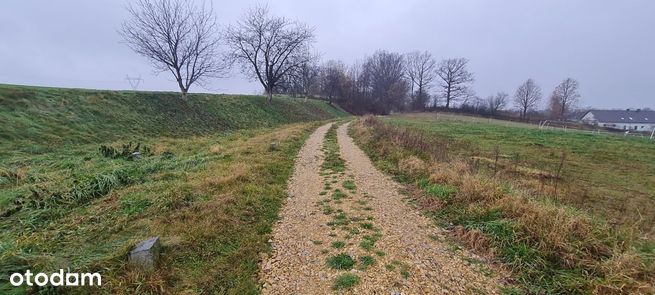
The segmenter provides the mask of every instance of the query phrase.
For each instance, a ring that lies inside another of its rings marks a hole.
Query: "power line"
[[[126,79],[130,85],[132,89],[133,90],[137,90],[140,84],[143,80],[140,75],[137,77],[131,77],[128,75],[127,74],[125,79]]]

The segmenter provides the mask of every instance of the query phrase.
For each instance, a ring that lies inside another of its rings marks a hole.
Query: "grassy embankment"
[[[246,294],[259,292],[256,276],[259,255],[268,250],[266,243],[270,229],[285,196],[286,181],[291,172],[295,155],[317,121],[343,116],[343,112],[319,101],[287,98],[278,98],[268,107],[264,98],[256,96],[191,95],[188,103],[181,102],[175,93],[120,92],[26,87],[0,85],[0,255],[0,276],[5,284],[10,273],[27,270],[47,272],[62,268],[78,271],[99,271],[103,276],[103,287],[96,290],[82,288],[62,290],[74,293],[210,293]],[[162,237],[164,253],[160,267],[153,274],[143,275],[125,266],[127,252],[136,242],[154,235]],[[140,143],[141,158],[135,160],[121,155],[123,144],[133,143],[126,156]],[[2,285],[0,294],[22,293],[29,290]],[[101,145],[117,148],[119,155],[101,154]],[[277,148],[271,150],[271,142],[278,142]]]
[[[361,120],[350,131],[378,166],[414,188],[416,204],[440,223],[450,228],[454,238],[499,261],[513,271],[521,288],[514,290],[532,293],[652,293],[655,277],[653,227],[655,223],[655,176],[653,170],[655,163],[655,144],[642,139],[557,131],[545,131],[514,124],[506,126],[497,122],[474,122],[454,118],[437,120],[434,115],[407,115]]]

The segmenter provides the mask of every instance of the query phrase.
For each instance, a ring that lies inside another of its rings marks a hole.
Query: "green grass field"
[[[425,114],[400,115],[362,119],[352,127],[351,133],[377,166],[407,185],[415,204],[439,224],[450,229],[452,238],[487,256],[493,257],[512,273],[518,288],[505,291],[509,293],[546,294],[620,294],[649,293],[655,291],[655,169],[655,142],[645,139],[539,129],[527,124],[472,119],[466,116]]]
[[[267,238],[285,194],[286,181],[291,172],[295,155],[307,136],[320,121],[346,116],[344,112],[321,101],[276,97],[271,107],[267,105],[264,97],[193,94],[188,103],[181,102],[176,93],[123,92],[26,87],[2,85],[0,89],[0,262],[0,279],[5,284],[9,274],[26,270],[50,272],[61,268],[81,271],[102,272],[103,289],[58,289],[57,292],[122,294],[197,293],[258,294],[257,265],[261,253],[268,251]],[[135,243],[151,236],[162,237],[164,256],[156,272],[145,275],[126,267],[127,252]],[[19,294],[31,291],[1,285],[1,294]],[[103,145],[117,149],[118,155],[100,152]],[[128,157],[138,144],[141,158]],[[121,149],[130,142],[131,146],[124,155]],[[56,290],[31,290],[48,293]],[[276,148],[271,148],[272,141],[278,143]]]
[[[655,238],[655,141],[641,138],[606,135],[597,135],[585,132],[554,130],[540,130],[531,125],[511,122],[506,125],[501,121],[486,122],[487,120],[474,121],[464,116],[421,116],[409,116],[389,116],[382,121],[390,124],[418,129],[433,137],[441,138],[450,143],[448,153],[462,157],[479,157],[494,160],[497,148],[501,164],[516,165],[555,174],[564,152],[565,157],[561,172],[563,180],[560,187],[565,193],[559,193],[556,200],[607,218],[614,224],[636,225],[651,239]]]

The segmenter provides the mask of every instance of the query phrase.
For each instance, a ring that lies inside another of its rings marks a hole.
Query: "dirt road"
[[[265,258],[261,266],[261,277],[264,294],[450,294],[496,294],[500,285],[491,271],[475,256],[448,243],[441,229],[406,203],[403,196],[399,193],[400,185],[376,169],[369,159],[347,134],[347,123],[338,127],[337,134],[339,153],[346,167],[330,169],[322,166],[329,149],[324,146],[324,139],[332,124],[328,124],[317,129],[309,138],[298,156],[293,176],[289,183],[289,197],[280,214],[282,219],[274,226],[272,244],[274,250],[272,256]]]

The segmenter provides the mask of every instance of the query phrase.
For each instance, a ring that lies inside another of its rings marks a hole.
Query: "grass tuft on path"
[[[328,170],[332,173],[344,172],[345,168],[345,161],[340,157],[336,131],[339,125],[335,123],[329,129],[324,140],[325,159],[322,165],[322,169]]]
[[[348,270],[352,269],[355,264],[355,260],[350,256],[348,254],[342,253],[327,258],[327,265],[331,268],[339,270]]]
[[[360,282],[360,278],[356,275],[347,273],[349,274],[343,274],[338,276],[335,280],[333,287],[334,290],[339,290],[352,288]]]

